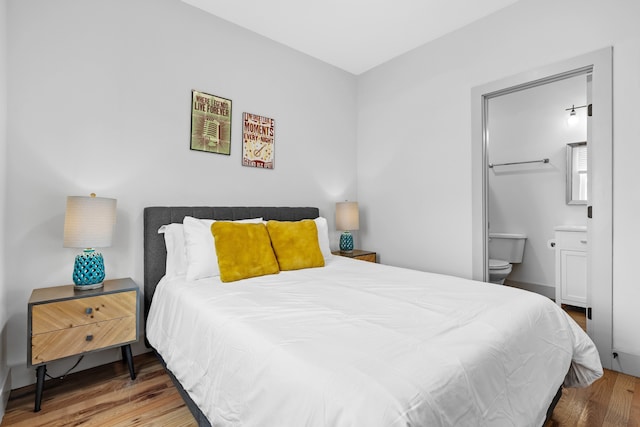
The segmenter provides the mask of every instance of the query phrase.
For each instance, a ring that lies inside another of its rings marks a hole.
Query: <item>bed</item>
[[[598,354],[591,340],[569,317],[551,301],[539,295],[502,286],[354,260],[327,254],[327,231],[316,221],[324,267],[296,269],[223,283],[220,276],[187,278],[184,273],[168,273],[166,235],[157,233],[161,228],[195,219],[282,221],[319,220],[318,208],[274,207],[151,207],[144,210],[144,292],[147,339],[162,360],[200,426],[401,426],[498,425],[541,426],[552,410],[563,386],[587,386],[603,374]]]

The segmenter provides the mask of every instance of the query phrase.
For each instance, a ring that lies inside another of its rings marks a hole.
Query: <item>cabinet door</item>
[[[587,255],[585,251],[561,250],[562,288],[562,302],[566,304],[574,305],[582,307],[586,307],[587,275]]]

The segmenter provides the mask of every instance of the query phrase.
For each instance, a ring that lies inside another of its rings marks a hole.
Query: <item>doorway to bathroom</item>
[[[487,154],[489,162],[488,181],[489,281],[503,277],[507,271],[505,284],[542,294],[559,302],[586,309],[586,266],[587,244],[579,241],[586,241],[587,213],[587,198],[581,201],[567,198],[567,179],[573,176],[566,173],[575,161],[568,165],[567,154],[577,144],[587,148],[588,95],[591,73],[580,73],[576,75],[517,91],[502,93],[487,100]],[[556,262],[556,252],[561,247],[555,236],[560,228],[568,230],[573,229],[581,236],[575,244],[573,257],[564,261],[573,268],[569,291],[556,288],[556,269],[562,265]],[[498,250],[513,239],[503,241],[505,236],[525,236],[524,253],[511,258],[511,253]],[[573,181],[584,184],[588,183],[587,151],[583,150],[578,170],[581,178]],[[582,272],[577,271],[580,260]]]
[[[612,61],[611,47],[474,88],[472,92],[473,136],[472,140],[473,216],[473,279],[489,281],[489,249],[490,233],[496,232],[527,235],[525,254],[520,264],[513,264],[512,273],[508,276],[512,284],[554,298],[556,286],[554,238],[557,228],[583,227],[586,253],[580,260],[586,272],[586,295],[584,302],[587,314],[587,331],[597,347],[604,367],[611,368],[612,359]],[[567,183],[568,157],[573,148],[586,142],[587,168],[576,180],[587,184],[587,198],[584,202],[577,196],[574,202],[569,192],[572,188]],[[578,117],[578,125],[570,125],[567,120],[573,109]],[[589,109],[594,114],[587,119]]]

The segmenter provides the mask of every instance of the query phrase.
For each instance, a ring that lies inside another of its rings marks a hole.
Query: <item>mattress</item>
[[[332,256],[324,268],[309,268],[222,284],[217,277],[188,282],[183,277],[163,278],[156,288],[147,322],[147,338],[213,426],[385,426],[537,426],[543,424],[547,408],[560,386],[587,386],[603,374],[596,347],[578,325],[552,301],[540,295],[508,287]]]

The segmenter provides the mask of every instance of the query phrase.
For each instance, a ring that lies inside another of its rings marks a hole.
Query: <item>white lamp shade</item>
[[[106,247],[111,246],[113,231],[116,219],[116,199],[107,198],[76,196],[68,196],[67,201],[64,228],[64,240],[63,247],[80,248],[85,248]]]
[[[336,204],[336,230],[348,231],[359,230],[359,219],[358,202],[340,202]]]

